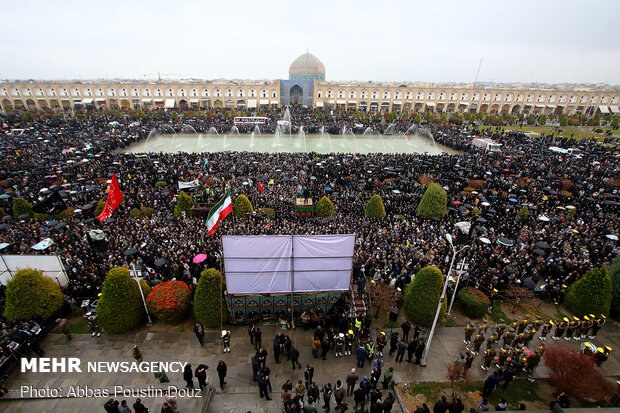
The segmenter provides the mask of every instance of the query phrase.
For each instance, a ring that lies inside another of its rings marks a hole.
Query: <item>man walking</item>
[[[368,356],[368,352],[365,347],[360,344],[357,349],[356,355],[357,359],[357,367],[362,368],[364,367],[364,363],[366,359]]]
[[[346,378],[347,388],[347,396],[352,396],[355,388],[355,385],[359,377],[357,373],[355,368],[352,368],[350,372],[347,376]]]
[[[291,346],[291,348],[289,352],[289,356],[292,364],[292,369],[295,370],[295,369],[296,364],[298,368],[301,369],[301,365],[298,360],[299,358],[299,352],[295,347]]]
[[[220,387],[223,391],[224,387],[224,383],[225,385],[227,383],[224,381],[227,374],[227,367],[226,363],[222,360],[219,360],[218,365],[216,369],[218,373]]]
[[[230,339],[231,335],[230,331],[224,330],[222,330],[221,337],[222,337],[223,351],[226,352],[230,352]]]
[[[203,325],[199,322],[196,322],[194,328],[194,332],[201,346],[203,346],[204,333],[204,329]]]
[[[63,318],[60,318],[56,319],[56,323],[58,323],[58,326],[61,333],[65,335],[67,341],[73,340],[72,339],[72,334],[71,336],[69,325],[67,324],[67,320]]]
[[[407,348],[407,346],[405,343],[404,339],[402,339],[397,342],[397,350],[396,361],[397,363],[403,361],[405,352]]]
[[[185,366],[183,374],[183,378],[186,382],[186,388],[194,389],[193,388],[193,375],[191,365],[189,363]]]
[[[306,364],[304,372],[305,384],[305,385],[308,389],[313,381],[314,367],[313,368],[310,364]]]
[[[269,397],[268,388],[268,384],[269,376],[259,376],[258,382],[259,392],[261,399],[264,395],[267,401],[272,399]]]

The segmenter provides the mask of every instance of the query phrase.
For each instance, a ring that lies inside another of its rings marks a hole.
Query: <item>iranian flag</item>
[[[232,212],[232,203],[230,193],[228,189],[226,189],[226,193],[210,211],[207,218],[207,226],[208,232],[211,236],[219,226],[220,222],[229,214]]]

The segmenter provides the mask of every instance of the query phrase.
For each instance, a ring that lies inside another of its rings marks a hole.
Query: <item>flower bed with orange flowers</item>
[[[191,295],[190,290],[186,283],[179,281],[168,281],[156,285],[149,294],[146,300],[149,311],[158,319],[167,323],[177,323],[183,320],[189,311],[191,303]]]

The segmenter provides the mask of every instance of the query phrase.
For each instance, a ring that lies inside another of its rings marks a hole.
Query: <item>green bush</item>
[[[188,285],[181,281],[168,281],[156,285],[151,291],[146,299],[149,310],[156,318],[164,322],[173,324],[182,321],[186,316],[189,310],[191,303],[191,294]]]
[[[265,214],[266,217],[272,219],[276,217],[276,213],[274,209],[272,208],[259,208],[259,210],[261,213]]]
[[[149,207],[142,206],[140,209],[136,208],[133,208],[129,213],[130,217],[133,218],[139,219],[140,218],[147,218],[151,217],[154,213],[154,209]]]
[[[14,277],[7,284],[4,316],[10,320],[21,319],[30,319],[34,313],[45,319],[49,317],[63,305],[63,294],[57,282],[48,277],[44,276],[40,270],[28,268],[17,270]]]
[[[437,267],[432,266],[428,266],[419,270],[414,279],[408,286],[405,292],[404,299],[404,307],[408,317],[412,322],[426,326],[432,325],[443,288],[443,276],[441,272]],[[446,303],[444,300],[440,313],[439,322],[441,323],[445,317],[446,309]]]
[[[620,253],[614,259],[611,264],[609,268],[609,274],[612,284],[612,297],[611,310],[612,314],[616,316],[620,315]]]
[[[367,203],[364,213],[366,217],[373,218],[382,218],[386,216],[385,209],[384,205],[382,199],[379,195],[373,195]]]
[[[223,315],[223,322],[227,322],[228,315],[223,297],[223,292],[225,289],[225,284],[219,271],[212,268],[207,268],[202,272],[195,291],[193,305],[193,309],[196,320],[200,322],[207,328],[215,328],[220,326],[220,320]]]
[[[163,181],[159,181],[155,183],[155,188],[167,187],[166,186],[168,185],[167,182]]]
[[[457,297],[466,315],[472,318],[481,318],[487,314],[490,303],[490,299],[482,292],[471,287],[465,287],[459,291]]]
[[[103,211],[105,207],[105,201],[101,200],[99,200],[96,207],[94,211],[94,216],[96,217],[100,215]]]
[[[3,217],[7,215],[5,210],[4,209],[0,207],[0,217]]]
[[[245,218],[249,214],[254,211],[253,207],[246,195],[241,194],[237,196],[233,205],[233,215],[238,218]]]
[[[193,199],[187,194],[181,190],[177,197],[177,202],[174,211],[174,216],[178,218],[183,217],[183,212],[185,212],[185,216],[188,217],[192,215],[191,209],[193,205]],[[175,113],[177,112],[172,112]]]
[[[431,183],[427,188],[421,200],[416,213],[425,218],[429,218],[436,217],[441,218],[445,216],[447,208],[447,197],[446,192],[438,183]]]
[[[67,208],[59,213],[56,218],[61,220],[66,219],[72,218],[75,214],[73,209],[69,208]]]
[[[315,215],[319,217],[324,217],[333,216],[336,214],[334,204],[327,196],[323,196],[315,206]]]
[[[134,208],[130,210],[129,215],[132,218],[141,218],[141,211],[139,210],[140,209]]]
[[[26,200],[22,198],[13,198],[13,215],[16,220],[20,215],[27,214],[34,217],[34,212],[32,209],[32,204]]]
[[[564,298],[564,303],[576,316],[580,317],[590,314],[600,314],[609,315],[612,298],[612,284],[610,276],[606,267],[601,267],[587,271],[584,275],[570,286],[567,291]]]
[[[100,325],[104,330],[114,333],[121,333],[134,329],[144,322],[145,316],[145,310],[138,286],[135,280],[130,277],[129,270],[123,266],[111,269],[104,281],[101,296],[98,302],[97,311]],[[145,299],[148,293],[144,291]],[[141,284],[144,290],[144,284]]]

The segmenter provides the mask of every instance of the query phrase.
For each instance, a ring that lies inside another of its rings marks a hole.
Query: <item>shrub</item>
[[[609,268],[609,273],[612,284],[612,295],[611,312],[617,316],[620,312],[620,254],[617,254]]]
[[[48,214],[44,213],[36,213],[35,211],[34,215],[34,219],[38,221],[44,221],[49,219],[49,218]]]
[[[384,205],[382,199],[379,195],[373,195],[367,203],[364,213],[366,217],[373,218],[383,218],[386,214]]]
[[[528,206],[523,206],[519,211],[517,215],[517,221],[524,222],[525,222],[529,219],[530,215],[530,212]]]
[[[4,316],[10,320],[21,319],[23,318],[28,319],[34,314],[40,315],[43,319],[47,319],[63,305],[63,294],[58,284],[50,278],[43,275],[42,271],[36,269],[26,268],[17,270],[15,275],[7,284]]]
[[[16,220],[20,215],[27,214],[34,217],[34,212],[32,209],[32,204],[26,200],[22,198],[13,198],[13,215]]]
[[[233,215],[238,218],[245,218],[249,214],[254,211],[253,207],[246,195],[241,194],[237,196],[233,205]]]
[[[421,200],[416,213],[425,218],[429,218],[436,217],[441,218],[445,216],[447,208],[447,196],[445,191],[438,183],[431,183],[427,188]]]
[[[168,281],[156,285],[151,291],[146,299],[149,310],[156,318],[167,323],[176,323],[182,321],[186,316],[191,304],[191,294],[188,285],[181,281]]]
[[[177,197],[177,202],[174,211],[174,216],[178,218],[185,216],[188,217],[192,215],[191,207],[193,206],[193,199],[188,194],[181,190]],[[185,212],[185,214],[182,213]],[[172,112],[175,113],[177,112]]]
[[[155,188],[157,189],[162,187],[166,187],[168,185],[167,182],[163,181],[157,181],[155,184]]]
[[[75,214],[73,210],[74,209],[68,208],[59,213],[56,218],[59,219],[67,219],[72,218]]]
[[[573,397],[590,400],[600,401],[614,395],[615,383],[604,376],[606,376],[600,369],[596,367],[591,357],[569,348],[552,345],[545,352],[543,358],[545,364],[551,377],[553,385],[558,393],[565,391]]]
[[[219,271],[212,268],[207,268],[202,272],[195,291],[193,305],[193,309],[196,319],[208,328],[215,328],[220,326],[221,317],[223,316],[223,322],[227,321],[228,316],[223,297],[223,292],[225,288],[224,282]]]
[[[135,208],[134,208],[130,210],[129,215],[132,218],[140,218],[141,216],[141,212],[139,209]]]
[[[326,217],[335,215],[335,208],[333,203],[327,196],[323,196],[315,206],[315,215],[321,217]]]
[[[466,315],[472,318],[481,318],[487,314],[488,308],[490,305],[490,299],[482,292],[471,287],[465,287],[459,291],[457,297]]]
[[[434,320],[443,287],[443,276],[441,272],[437,267],[432,266],[428,266],[419,270],[414,279],[408,286],[405,292],[404,299],[404,307],[408,317],[412,322],[426,326],[431,326]],[[444,319],[446,311],[446,302],[444,301],[440,312],[439,323]]]
[[[130,217],[133,218],[146,218],[151,217],[154,213],[154,209],[149,207],[142,206],[140,209],[134,208],[129,212]]]
[[[266,217],[272,219],[276,217],[276,213],[274,209],[272,208],[259,208],[259,210],[261,213],[265,214]]]
[[[576,316],[581,317],[588,314],[600,314],[609,315],[612,297],[612,287],[611,280],[606,267],[601,267],[587,271],[584,275],[569,287],[564,298],[564,303]]]
[[[94,216],[96,217],[100,215],[105,207],[105,201],[101,200],[99,200],[96,207],[94,211]]]
[[[98,302],[97,308],[97,312],[100,324],[103,329],[109,332],[116,333],[122,333],[133,329],[143,323],[145,316],[145,310],[137,283],[130,277],[129,270],[123,266],[111,269],[104,281],[101,296]],[[145,298],[148,294],[144,290]]]

